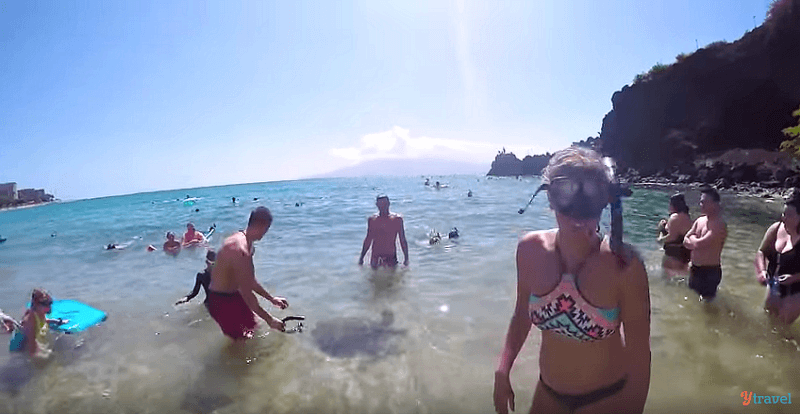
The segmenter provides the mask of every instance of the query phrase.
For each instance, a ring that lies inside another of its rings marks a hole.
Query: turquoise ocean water
[[[491,413],[493,373],[515,301],[515,242],[527,231],[552,228],[556,222],[541,195],[523,216],[518,214],[539,180],[469,176],[431,177],[451,186],[438,191],[424,186],[422,177],[385,177],[294,181],[169,191],[60,203],[0,212],[0,234],[9,240],[0,246],[0,308],[19,318],[32,287],[46,287],[55,297],[76,299],[109,312],[109,321],[80,335],[58,336],[53,359],[43,367],[34,367],[0,346],[0,412],[63,413],[297,413]],[[798,344],[772,328],[760,307],[765,293],[753,278],[752,259],[766,227],[779,217],[781,203],[723,195],[730,235],[723,256],[723,280],[716,304],[706,309],[682,282],[663,278],[655,226],[666,213],[669,190],[637,189],[625,203],[625,238],[641,251],[649,272],[652,306],[652,382],[645,412],[785,412],[786,406],[742,406],[741,391],[764,395],[794,394],[800,405]],[[276,220],[255,251],[256,276],[272,294],[287,297],[291,307],[284,312],[262,304],[277,315],[301,314],[307,316],[306,331],[292,336],[269,331],[261,324],[258,338],[240,347],[232,347],[202,306],[203,293],[187,305],[172,305],[192,288],[195,274],[204,268],[204,249],[185,249],[176,257],[144,251],[147,244],[162,245],[167,229],[182,234],[189,220],[202,230],[217,224],[211,247],[218,247],[224,237],[244,227],[250,210],[259,205],[270,207]],[[411,261],[409,269],[378,273],[356,266],[369,215],[375,212],[374,199],[381,192],[391,196],[392,210],[404,214]],[[537,353],[540,334],[533,329],[512,373],[518,411],[527,412],[538,375]],[[431,246],[426,235],[434,228],[443,233],[456,226],[462,237]],[[687,197],[696,218],[698,194],[689,191]],[[107,243],[127,244],[124,250],[104,251]],[[194,205],[183,205],[185,196],[198,197]]]

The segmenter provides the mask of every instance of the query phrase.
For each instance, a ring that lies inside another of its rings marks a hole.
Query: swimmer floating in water
[[[206,238],[202,233],[195,231],[195,226],[191,222],[187,224],[187,230],[183,237],[182,245],[185,247],[192,246],[208,242],[207,241]]]
[[[175,240],[175,235],[171,232],[167,232],[166,235],[167,241],[163,245],[163,250],[167,253],[174,255],[177,255],[180,251],[181,247],[181,243]]]

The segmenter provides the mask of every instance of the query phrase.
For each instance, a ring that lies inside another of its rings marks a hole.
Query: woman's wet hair
[[[50,294],[45,290],[41,288],[34,288],[31,295],[31,304],[39,303],[44,302],[48,300],[52,300]]]
[[[611,179],[607,167],[604,163],[602,157],[595,151],[587,148],[576,146],[572,146],[554,153],[548,164],[544,169],[542,173],[543,182],[547,183],[551,182],[554,178],[565,176],[569,177],[577,175],[590,176],[596,176],[609,184]]]
[[[679,213],[684,213],[689,214],[689,208],[685,200],[685,196],[681,193],[678,193],[671,196],[669,202],[672,207]]]
[[[795,209],[796,213],[800,214],[800,188],[791,188],[784,198],[784,202],[786,206],[790,206]],[[800,233],[800,224],[799,222],[796,231]]]

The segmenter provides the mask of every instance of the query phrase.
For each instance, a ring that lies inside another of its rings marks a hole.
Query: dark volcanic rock
[[[718,42],[701,49],[666,68],[616,92],[612,98],[613,109],[605,116],[600,137],[603,152],[614,157],[620,166],[634,168],[646,176],[701,155],[733,148],[761,148],[776,151],[784,138],[781,130],[797,123],[790,114],[800,103],[800,0],[780,0],[765,23],[732,43]],[[738,167],[729,178],[735,181],[754,179],[755,172],[749,167]],[[706,182],[718,179],[713,169],[706,172],[698,171],[701,181]]]

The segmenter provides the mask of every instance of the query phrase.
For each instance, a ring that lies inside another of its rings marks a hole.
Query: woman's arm
[[[650,331],[650,310],[649,287],[646,270],[643,264],[639,258],[635,258],[623,271],[623,283],[621,303],[621,320],[623,327],[628,369],[628,381],[622,393],[627,402],[627,412],[642,413],[649,391],[651,360]]]
[[[765,285],[768,277],[767,272],[768,263],[767,262],[767,256],[768,256],[775,252],[775,244],[777,240],[777,235],[781,222],[776,222],[769,227],[765,233],[760,246],[756,254],[754,261],[754,267],[757,280],[763,285]]]
[[[514,393],[510,381],[510,372],[516,358],[528,336],[532,323],[527,310],[531,292],[529,281],[533,274],[535,258],[535,246],[540,245],[540,241],[533,236],[529,236],[519,242],[516,255],[517,269],[517,295],[515,307],[507,333],[505,342],[495,374],[493,398],[496,412],[502,414],[507,414],[509,406],[512,411],[515,410]]]
[[[37,349],[37,345],[35,335],[35,321],[30,311],[23,317],[22,324],[22,329],[24,336],[25,340],[24,351],[33,357],[36,353]]]
[[[528,306],[531,292],[529,280],[533,271],[532,262],[531,257],[536,254],[533,251],[533,240],[524,240],[519,243],[516,256],[517,268],[517,294],[515,307],[507,333],[506,340],[497,371],[507,375],[510,371],[513,365],[514,361],[528,336],[532,324],[528,311]]]

